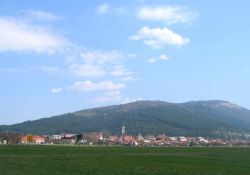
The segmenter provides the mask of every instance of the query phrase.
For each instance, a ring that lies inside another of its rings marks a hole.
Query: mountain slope
[[[49,118],[45,118],[33,121],[29,121],[13,125],[5,126],[0,126],[0,131],[9,130],[25,133],[42,134],[56,134],[62,132],[80,133],[87,132],[97,132],[102,131],[114,134],[120,134],[122,123],[124,122],[127,128],[127,132],[130,134],[136,134],[139,132],[143,134],[157,134],[164,133],[168,135],[182,135],[205,136],[216,136],[215,131],[234,131],[241,132],[250,130],[250,111],[238,106],[225,101],[198,101],[183,103],[170,103],[159,101],[139,101],[131,103],[84,110],[57,116]]]

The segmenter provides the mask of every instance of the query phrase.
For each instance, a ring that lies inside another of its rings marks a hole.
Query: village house
[[[61,142],[64,144],[75,144],[76,142],[76,138],[77,134],[64,134],[62,138],[61,136]]]
[[[29,144],[27,143],[36,144],[44,144],[45,142],[45,137],[36,135],[31,136],[33,135],[28,136],[27,134],[27,136],[23,136],[21,139],[21,143],[24,144]]]

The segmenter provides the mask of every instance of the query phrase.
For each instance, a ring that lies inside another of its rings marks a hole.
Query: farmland
[[[162,175],[166,174],[171,175],[196,175],[200,174],[205,175],[245,175],[250,174],[250,148],[244,147],[159,147],[107,147],[101,146],[97,147],[77,146],[50,146],[20,145],[0,145],[0,175],[35,175],[66,175],[71,174],[78,175],[82,174],[97,175]]]

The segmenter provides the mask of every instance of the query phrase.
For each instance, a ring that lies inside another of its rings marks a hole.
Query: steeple
[[[126,130],[124,123],[124,120],[123,122],[122,131],[122,135],[125,136]]]

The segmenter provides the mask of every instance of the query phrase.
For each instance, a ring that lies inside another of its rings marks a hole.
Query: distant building
[[[60,135],[53,135],[49,137],[51,138],[49,139],[55,140],[59,140],[63,137]]]
[[[179,140],[182,142],[186,142],[187,140],[187,138],[183,136],[179,136]]]
[[[21,139],[21,143],[24,144],[32,143],[35,144],[44,144],[45,142],[45,137],[36,135],[32,136],[23,136]],[[31,137],[31,140],[29,141],[28,137]]]
[[[62,138],[61,136],[61,140],[63,144],[75,144],[77,139],[77,134],[64,134]]]
[[[206,139],[202,137],[198,137],[198,141],[203,143],[207,143],[210,142]]]
[[[35,135],[34,137],[33,135],[33,140],[35,144],[44,144],[45,142],[45,137],[41,136],[39,136]]]
[[[21,136],[21,143],[23,144],[27,144],[28,143],[27,139],[28,141],[27,136],[23,136],[22,138]]]

